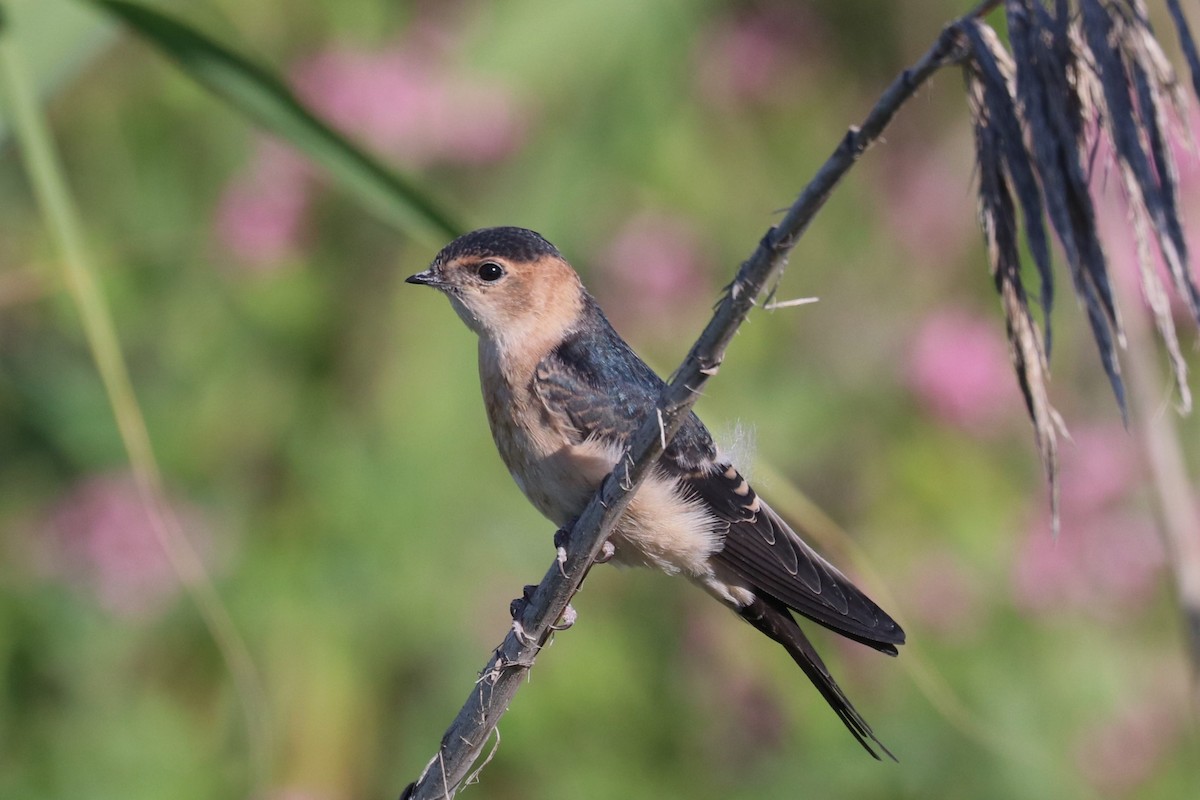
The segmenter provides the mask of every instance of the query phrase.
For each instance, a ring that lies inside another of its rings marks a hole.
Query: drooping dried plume
[[[1200,294],[1192,277],[1177,202],[1177,171],[1168,142],[1171,125],[1183,126],[1185,93],[1153,32],[1142,0],[1005,0],[1011,53],[987,24],[977,17],[962,26],[970,50],[964,66],[975,136],[979,191],[979,212],[992,273],[1006,319],[1011,352],[1052,493],[1056,497],[1056,444],[1063,427],[1049,400],[1046,382],[1055,285],[1045,219],[1050,222],[1072,279],[1072,287],[1086,313],[1102,363],[1123,416],[1128,413],[1117,348],[1124,347],[1124,335],[1089,187],[1093,172],[1114,163],[1129,206],[1139,254],[1141,286],[1171,361],[1181,410],[1191,410],[1186,368],[1170,312],[1167,291],[1156,269],[1152,248],[1158,248],[1173,288],[1200,323]],[[1043,326],[1039,332],[1021,273],[1018,210],[1038,277]],[[1176,3],[1169,4],[1200,91],[1194,43]],[[1098,160],[1099,152],[1111,152],[1111,159]]]

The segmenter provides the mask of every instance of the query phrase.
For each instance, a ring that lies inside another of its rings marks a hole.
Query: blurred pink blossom
[[[682,675],[695,684],[696,697],[722,698],[709,712],[719,717],[720,724],[712,727],[715,756],[730,766],[746,766],[752,764],[765,753],[778,749],[784,740],[788,727],[776,690],[761,672],[746,669],[745,664],[729,660],[729,642],[722,641],[723,635],[716,634],[712,615],[687,614],[680,644],[686,669]]]
[[[1180,709],[1188,707],[1186,699],[1179,697],[1148,700],[1124,709],[1113,717],[1085,731],[1073,747],[1075,763],[1083,778],[1097,790],[1109,796],[1127,795],[1150,778],[1177,742],[1181,727]]]
[[[694,307],[710,296],[709,268],[700,237],[685,219],[661,213],[646,212],[625,220],[599,258],[604,291],[623,299],[621,303],[606,304],[615,319],[638,325],[660,325],[672,331],[678,319],[671,312]]]
[[[1137,442],[1120,424],[1111,423],[1103,425],[1081,426],[1072,430],[1071,438],[1060,445],[1060,500],[1065,514],[1079,515],[1101,510],[1125,498],[1140,481],[1142,468]]]
[[[180,582],[156,536],[151,518],[131,477],[123,474],[93,476],[81,481],[62,498],[49,515],[47,557],[51,571],[93,593],[102,607],[114,615],[129,619],[144,619],[152,617],[164,610],[179,590]],[[188,509],[175,509],[193,541],[204,531],[196,511]]]
[[[1152,595],[1166,558],[1150,512],[1130,506],[1131,496],[1142,480],[1142,467],[1135,440],[1117,424],[1077,428],[1070,439],[1060,444],[1060,480],[1061,532],[1054,538],[1048,511],[1041,511],[1018,550],[1012,574],[1014,596],[1019,607],[1040,613],[1063,609],[1082,610],[1104,618],[1141,607]]]
[[[365,140],[371,147],[397,159],[409,168],[421,168],[437,162],[475,164],[490,163],[510,154],[520,143],[524,134],[523,116],[510,91],[496,82],[454,72],[441,55],[408,38],[393,47],[373,53],[341,47],[321,52],[296,66],[291,74],[299,96],[336,125]]]
[[[226,187],[218,203],[215,216],[216,235],[224,247],[245,264],[258,268],[265,268],[278,263],[293,252],[300,244],[309,203],[309,187],[311,172],[304,158],[286,145],[272,138],[262,137],[256,144],[248,171],[234,178]]]
[[[968,183],[964,177],[971,172],[971,149],[954,141],[943,141],[934,146],[923,140],[918,147],[899,147],[886,149],[887,167],[883,174],[884,200],[881,211],[892,235],[904,251],[904,257],[919,268],[934,270],[956,262],[971,248],[977,248],[978,231]]]
[[[319,52],[296,65],[289,73],[298,96],[329,122],[387,158],[395,159],[406,168],[419,169],[438,163],[475,165],[496,162],[514,151],[524,139],[526,110],[519,108],[511,91],[496,82],[462,72],[451,63],[452,49],[445,34],[428,24],[416,24],[403,40],[378,52],[339,47]],[[277,264],[302,245],[314,181],[312,172],[299,154],[264,136],[255,146],[245,172],[229,182],[217,204],[215,226],[217,241],[242,262],[263,269]]]
[[[1141,608],[1153,597],[1165,559],[1154,521],[1149,514],[1118,510],[1088,514],[1064,511],[1061,530],[1057,538],[1052,535],[1048,514],[1034,524],[1019,548],[1012,571],[1013,595],[1018,607],[1033,612],[1081,611],[1102,619],[1117,618]]]
[[[978,581],[951,549],[939,549],[923,555],[910,569],[903,592],[915,617],[929,630],[946,637],[958,636],[978,629],[980,608]]]
[[[771,3],[760,5],[719,20],[701,37],[695,56],[698,91],[714,105],[727,106],[743,102],[762,102],[790,81],[786,79],[805,64],[820,63],[826,35],[820,20],[810,11],[796,4]]]
[[[927,411],[943,422],[975,432],[986,432],[1006,416],[1023,407],[999,321],[981,318],[963,309],[949,309],[926,318],[910,346],[906,379],[910,389]]]

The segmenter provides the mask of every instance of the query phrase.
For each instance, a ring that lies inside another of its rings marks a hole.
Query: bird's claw
[[[571,529],[573,528],[574,522],[574,521],[565,526],[556,530],[553,537],[553,544],[556,550],[565,550],[567,544],[569,539]]]
[[[615,546],[610,540],[606,539],[602,544],[599,552],[594,560],[594,564],[604,564],[611,560],[615,555]]]
[[[565,574],[565,564],[567,556],[566,547],[573,524],[555,531],[553,542],[556,549],[556,557],[561,571]],[[593,563],[598,564],[607,563],[615,556],[615,547],[610,540],[605,540]]]
[[[556,631],[560,631],[565,630],[573,626],[577,620],[578,615],[572,605],[568,604],[558,622],[550,626],[551,630]]]
[[[565,565],[567,557],[566,545],[569,539],[570,531],[574,524],[573,522],[566,527],[557,529],[554,535],[553,541],[556,551],[556,559],[561,574],[566,577]]]

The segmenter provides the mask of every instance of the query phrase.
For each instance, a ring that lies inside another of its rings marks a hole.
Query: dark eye
[[[480,279],[489,282],[493,282],[498,280],[506,273],[500,264],[488,261],[480,264],[477,268],[477,273]]]

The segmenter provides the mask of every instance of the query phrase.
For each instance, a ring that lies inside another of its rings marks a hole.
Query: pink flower
[[[394,158],[411,170],[438,164],[487,164],[505,158],[523,142],[527,112],[518,107],[511,92],[496,82],[454,69],[449,62],[445,36],[426,25],[415,25],[407,38],[392,47],[373,52],[341,47],[323,51],[299,63],[290,73],[298,96],[327,121],[387,158]],[[247,170],[228,184],[218,203],[215,226],[218,242],[240,261],[259,268],[273,267],[301,247],[313,186],[312,172],[301,155],[265,137],[257,142]]]
[[[681,642],[682,679],[694,685],[696,698],[707,698],[711,706],[704,711],[718,721],[711,729],[712,756],[732,768],[751,764],[764,753],[779,749],[788,730],[787,720],[774,688],[761,672],[746,668],[745,664],[729,658],[729,653],[738,651],[724,640],[724,626],[712,626],[712,615],[689,614],[686,619]]]
[[[1074,746],[1074,759],[1085,780],[1102,793],[1112,796],[1126,795],[1150,778],[1176,742],[1181,728],[1180,709],[1187,707],[1187,700],[1181,697],[1144,701],[1123,710],[1113,717],[1087,729]]]
[[[523,115],[509,90],[497,82],[453,71],[443,56],[418,39],[408,39],[378,53],[339,48],[322,52],[294,67],[291,74],[299,96],[335,125],[366,141],[371,148],[398,159],[412,169],[436,163],[490,164],[514,151],[524,137]]]
[[[695,307],[709,297],[708,265],[700,238],[688,222],[681,218],[657,212],[644,212],[625,221],[599,259],[601,290],[623,299],[621,303],[606,304],[615,319],[630,324],[660,326],[665,332],[673,330],[678,322],[677,312]]]
[[[1002,321],[982,319],[965,310],[951,309],[926,318],[910,347],[906,376],[909,387],[926,410],[943,422],[976,432],[988,431],[1007,415],[1023,407],[1001,329]]]
[[[497,162],[517,150],[526,135],[523,114],[516,106],[510,93],[498,85],[477,80],[456,80],[448,84],[440,106],[433,108],[428,121],[438,145],[435,151],[438,160],[450,163],[481,165]]]
[[[698,89],[705,98],[716,105],[727,106],[745,102],[760,102],[768,99],[787,82],[786,78],[807,63],[820,63],[826,35],[818,19],[805,9],[792,4],[774,3],[759,6],[720,20],[703,36],[696,50]]]
[[[257,143],[248,172],[235,178],[223,191],[215,213],[215,227],[218,240],[223,247],[245,264],[258,268],[268,268],[282,261],[300,246],[309,202],[311,172],[304,158],[286,145],[272,138],[263,137]]]
[[[892,235],[903,250],[903,256],[919,269],[930,270],[951,266],[977,245],[979,235],[975,216],[971,209],[970,188],[964,177],[971,171],[970,149],[946,138],[932,146],[923,139],[918,146],[886,148],[883,152],[888,164],[882,177],[885,191],[881,213]]]
[[[1057,538],[1052,535],[1048,515],[1035,523],[1019,548],[1012,571],[1013,595],[1017,606],[1032,612],[1045,614],[1066,611],[1080,611],[1102,619],[1113,619],[1141,609],[1153,597],[1165,558],[1153,519],[1145,513],[1115,511],[1081,514],[1064,511],[1061,530]]]
[[[102,607],[114,615],[129,619],[145,619],[161,613],[178,592],[181,583],[160,544],[151,518],[131,477],[127,475],[103,475],[85,479],[68,492],[52,511],[49,521],[47,543],[51,571],[93,593]],[[193,539],[202,528],[196,511],[184,510],[183,521]]]
[[[1017,553],[1012,572],[1013,590],[1017,605],[1029,610],[1043,613],[1061,609],[1080,610],[1101,617],[1110,617],[1142,607],[1151,597],[1166,559],[1154,520],[1144,509],[1130,507],[1129,498],[1142,479],[1142,468],[1135,441],[1118,425],[1076,428],[1071,439],[1060,446],[1060,474],[1061,530],[1057,539],[1053,536],[1048,512],[1043,512],[1031,527]]]
[[[1142,469],[1136,440],[1117,423],[1077,428],[1072,431],[1071,438],[1060,445],[1060,481],[1061,501],[1065,514],[1083,514],[1103,509],[1123,499],[1142,478]]]
[[[930,630],[946,637],[962,636],[978,628],[980,610],[978,582],[952,550],[940,549],[926,554],[911,568],[906,583],[907,588],[904,593],[913,614]]]

